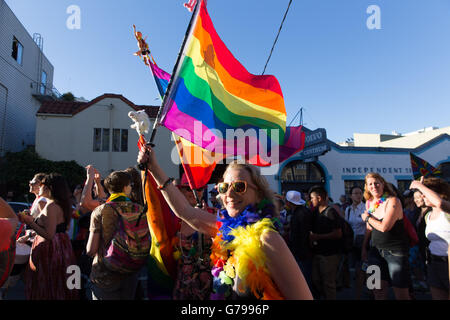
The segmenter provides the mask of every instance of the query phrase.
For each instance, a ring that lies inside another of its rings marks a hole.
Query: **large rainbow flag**
[[[205,2],[200,0],[192,17],[192,22],[173,75],[170,81],[168,91],[163,102],[161,124],[178,135],[193,143],[214,152],[245,156],[248,160],[265,148],[270,150],[283,144],[286,131],[286,112],[281,88],[275,76],[265,75],[261,76],[250,74],[231,53],[219,37],[208,14]],[[244,137],[230,136],[238,130],[245,131],[248,135]]]
[[[198,174],[192,174],[193,180],[197,179],[199,182],[194,184],[200,185],[204,180],[209,181],[212,171],[208,177],[208,172],[198,170],[202,167],[209,171],[208,165],[215,166],[214,161],[219,163],[225,158],[235,156],[232,154],[223,154],[219,152],[212,154],[208,150],[200,148],[195,148],[195,145],[175,134],[173,139],[177,142],[177,146],[180,153],[182,152],[180,149],[190,150],[187,157],[181,158],[186,171],[198,172]],[[284,140],[283,144],[279,146],[279,154],[277,159],[270,158],[270,163],[264,157],[260,157],[259,154],[247,155],[246,161],[259,166],[268,166],[282,162],[303,149],[304,146],[305,134],[301,126],[292,127],[288,126],[284,135]],[[147,63],[151,70],[161,97],[164,97],[171,75],[162,69],[155,63],[154,58],[153,61],[147,60]],[[204,161],[201,163],[195,161],[192,155],[202,153]],[[195,166],[197,168],[190,169],[187,165]]]

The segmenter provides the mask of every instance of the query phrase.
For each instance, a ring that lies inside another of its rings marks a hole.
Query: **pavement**
[[[24,288],[24,284],[22,280],[20,276],[15,276],[9,279],[10,283],[10,287],[5,289],[5,285],[2,289],[2,295],[0,295],[0,300],[25,300]],[[350,269],[350,277],[352,286],[348,288],[344,287],[337,291],[337,300],[355,300],[355,292],[353,287],[354,279],[354,269]],[[431,300],[431,295],[428,289],[424,290],[419,289],[415,289],[414,292],[415,300]],[[148,300],[145,293],[146,285],[146,278],[144,273],[139,278],[144,294],[141,298],[143,300]],[[366,286],[364,290],[363,289],[361,300],[373,300],[373,296]],[[395,300],[395,297],[391,288],[389,291],[389,300]],[[89,288],[86,291],[86,296],[90,298],[91,296]]]

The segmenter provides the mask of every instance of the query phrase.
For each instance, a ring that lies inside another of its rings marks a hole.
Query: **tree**
[[[75,101],[75,96],[70,92],[68,92],[61,95],[61,100],[66,101]]]
[[[41,158],[31,146],[19,152],[14,153],[8,152],[0,161],[0,196],[5,197],[8,191],[14,191],[14,201],[26,201],[25,197],[29,192],[28,182],[32,179],[35,174],[40,172],[45,173],[57,172],[65,177],[71,190],[78,184],[83,184],[86,176],[86,172],[84,168],[74,161],[52,161]]]

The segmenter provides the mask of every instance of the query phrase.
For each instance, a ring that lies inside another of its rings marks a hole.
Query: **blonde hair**
[[[253,165],[244,163],[240,163],[236,161],[234,161],[228,165],[223,175],[223,177],[231,170],[235,169],[242,170],[246,170],[250,174],[251,182],[256,185],[258,190],[258,194],[260,195],[261,199],[267,199],[270,203],[275,204],[274,191],[270,189],[269,183],[265,177],[261,175],[261,172],[259,168]],[[276,210],[276,214],[279,214],[278,210]]]
[[[384,185],[383,192],[383,194],[386,193],[390,196],[397,197],[396,193],[395,192],[392,188],[390,184],[379,174],[377,173],[371,172],[366,175],[365,180],[364,193],[364,197],[366,200],[372,200],[373,196],[368,189],[367,182],[368,178],[374,178],[376,179]]]

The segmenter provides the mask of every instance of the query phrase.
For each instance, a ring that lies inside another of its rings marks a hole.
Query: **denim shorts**
[[[408,252],[371,248],[369,255],[368,265],[376,265],[380,267],[381,275],[381,279],[389,282],[392,287],[401,288],[409,288],[411,283],[410,268],[408,258]]]

